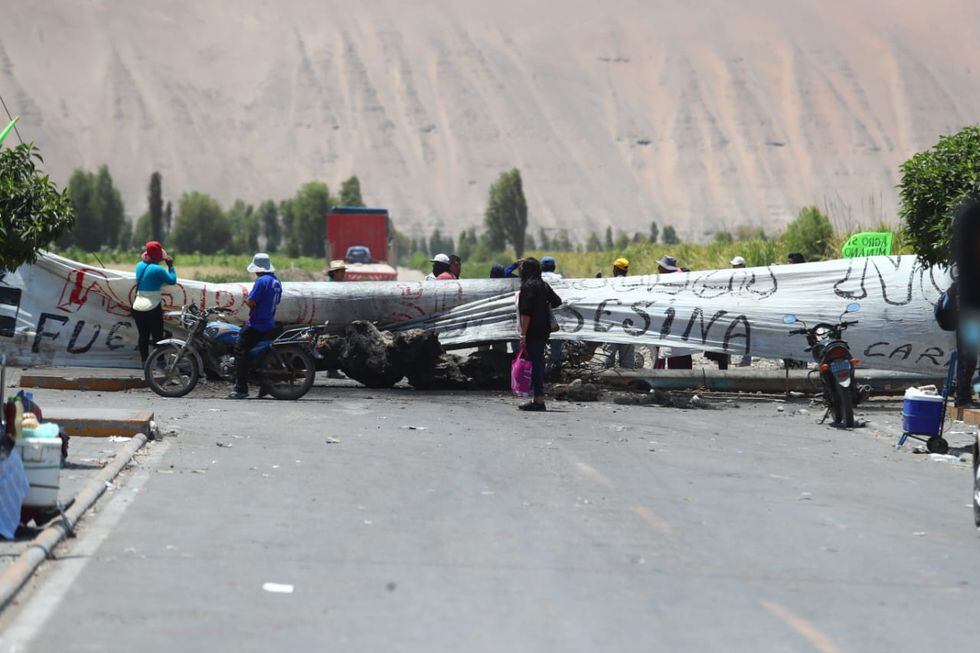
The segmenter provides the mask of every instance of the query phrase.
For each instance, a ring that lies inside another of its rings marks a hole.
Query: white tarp
[[[782,321],[785,314],[794,314],[811,325],[820,322],[836,323],[848,303],[860,304],[860,311],[846,317],[860,322],[846,331],[846,338],[863,367],[926,372],[939,372],[946,366],[955,338],[936,327],[932,308],[949,281],[945,270],[925,270],[914,256],[851,259],[796,265],[630,277],[566,280],[551,283],[566,304],[555,313],[562,328],[553,338],[647,345],[810,361],[805,337],[787,335],[800,325],[788,326]],[[500,338],[517,338],[513,294],[462,306],[436,318],[416,321],[410,325],[439,329],[441,343],[451,346]]]
[[[0,347],[8,355],[8,362],[15,365],[69,365],[103,367],[139,366],[135,325],[130,314],[136,274],[86,265],[47,253],[33,265],[25,265],[0,278]],[[327,321],[338,330],[353,320],[362,319],[388,324],[440,313],[467,302],[501,294],[517,286],[514,280],[411,282],[283,282],[283,296],[275,318],[286,324],[321,324]],[[178,285],[163,287],[164,310],[175,310],[192,303],[202,307],[221,306],[236,311],[227,318],[241,322],[249,314],[244,302],[252,283],[216,284],[178,279]]]
[[[556,314],[563,328],[556,338],[686,348],[768,357],[808,360],[803,337],[788,337],[782,315],[793,312],[805,321],[835,321],[848,303],[860,303],[861,311],[848,317],[860,321],[846,333],[854,353],[866,367],[928,372],[941,371],[953,346],[953,335],[937,330],[931,308],[949,281],[944,271],[923,269],[913,257],[876,257],[789,266],[602,279],[563,280],[551,284],[566,303]],[[136,329],[129,312],[135,274],[92,267],[52,255],[43,255],[35,265],[24,266],[0,279],[0,331],[14,332],[12,337],[0,337],[0,346],[14,365],[45,364],[100,366],[137,366]],[[516,338],[515,301],[516,280],[429,281],[425,282],[286,283],[276,320],[290,324],[330,322],[336,329],[356,319],[375,321],[384,326],[436,328],[443,343],[450,346]],[[243,303],[251,284],[214,284],[181,280],[177,286],[163,288],[166,309],[192,304],[231,307],[240,321],[248,315]]]

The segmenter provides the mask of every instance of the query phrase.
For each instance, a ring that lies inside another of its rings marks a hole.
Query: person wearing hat
[[[627,276],[629,271],[629,263],[628,259],[622,257],[615,260],[613,264],[613,277]]]
[[[693,369],[693,356],[694,350],[672,346],[669,348],[670,356],[663,358],[658,357],[656,368],[661,369]],[[685,271],[679,266],[675,256],[664,255],[657,263],[658,267],[658,274],[667,274],[682,273]]]
[[[136,281],[136,292],[132,305],[132,316],[138,329],[138,348],[142,363],[146,363],[149,353],[150,341],[156,342],[163,339],[162,285],[176,285],[177,279],[173,264],[173,258],[169,256],[160,243],[156,241],[151,241],[146,244],[140,260],[135,267]]]
[[[340,282],[345,281],[346,273],[346,266],[343,261],[337,261],[332,263],[327,273],[328,281],[333,282]]]
[[[731,269],[742,269],[746,268],[746,260],[741,256],[736,256],[730,261]]]
[[[607,343],[602,347],[606,355],[606,368],[616,367],[618,358],[618,367],[626,369],[634,369],[636,366],[636,356],[635,345],[631,344],[625,344]],[[616,259],[613,263],[613,277],[624,277],[628,276],[630,262],[626,258],[621,257]]]
[[[248,370],[249,366],[248,353],[255,345],[271,336],[275,328],[275,313],[282,296],[282,286],[275,274],[275,269],[267,253],[256,253],[247,271],[256,275],[256,280],[253,285],[246,302],[250,310],[249,319],[239,332],[235,348],[236,372],[236,382],[234,390],[227,398],[232,399],[246,399],[248,395]]]
[[[436,280],[443,274],[449,272],[450,266],[450,260],[449,256],[443,253],[439,253],[433,257],[430,261],[432,264],[432,272],[425,276],[424,280]]]

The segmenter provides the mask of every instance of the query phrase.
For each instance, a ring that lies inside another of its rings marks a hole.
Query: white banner
[[[949,282],[944,270],[924,270],[914,257],[877,257],[788,266],[618,278],[566,280],[551,284],[566,303],[556,314],[563,329],[553,337],[576,340],[640,344],[809,361],[804,337],[790,337],[783,316],[789,312],[808,322],[835,322],[848,303],[860,303],[861,311],[847,317],[860,322],[845,333],[853,351],[865,367],[928,372],[941,372],[955,343],[952,334],[940,331],[933,321],[933,305]],[[135,274],[88,266],[52,255],[43,255],[35,265],[24,266],[0,279],[0,335],[0,344],[13,365],[137,366],[136,328],[129,314]],[[453,281],[328,283],[324,282],[286,283],[276,320],[290,324],[318,324],[328,320],[336,330],[357,319],[397,328],[421,327],[438,329],[442,343],[453,346],[516,338],[515,280],[478,279]],[[214,284],[181,280],[176,286],[164,287],[164,309],[173,310],[190,303],[234,309],[238,322],[248,317],[244,302],[251,284]]]
[[[954,336],[936,327],[932,308],[950,279],[943,269],[925,270],[914,256],[862,258],[805,264],[630,277],[566,280],[551,283],[565,304],[555,313],[562,328],[553,338],[672,347],[675,354],[694,350],[810,361],[805,336],[787,336],[800,325],[786,326],[782,317],[792,313],[810,325],[820,322],[836,324],[848,303],[860,304],[860,311],[846,317],[859,322],[844,333],[854,353],[864,367],[933,373],[942,371],[955,344]],[[418,320],[407,325],[439,329],[441,343],[450,346],[501,338],[517,339],[514,294],[461,306],[437,318]]]

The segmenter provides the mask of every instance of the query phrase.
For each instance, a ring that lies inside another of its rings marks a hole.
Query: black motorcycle
[[[166,317],[177,320],[187,332],[186,339],[172,338],[160,341],[148,358],[144,367],[145,381],[153,391],[164,397],[181,397],[193,390],[202,374],[214,380],[234,381],[236,364],[234,350],[240,327],[224,321],[208,321],[211,316],[230,311],[220,308],[199,309],[194,305],[188,305],[182,311],[168,312]],[[294,400],[303,397],[313,385],[316,369],[314,346],[318,335],[325,330],[325,326],[299,327],[286,330],[276,337],[260,342],[248,352],[251,379],[266,393],[277,399]]]
[[[843,338],[843,331],[859,322],[843,320],[846,315],[860,311],[860,304],[853,303],[848,305],[841,315],[837,324],[821,323],[809,327],[794,315],[786,315],[783,319],[785,324],[802,324],[804,327],[789,332],[788,336],[805,335],[809,346],[805,351],[809,352],[818,366],[824,400],[828,408],[827,413],[833,415],[833,425],[851,428],[855,427],[854,407],[863,397],[864,390],[858,387],[855,381],[855,369],[859,361],[853,358],[849,345]]]

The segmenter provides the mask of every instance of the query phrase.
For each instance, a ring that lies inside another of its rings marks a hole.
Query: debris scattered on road
[[[120,443],[129,442],[131,439],[131,437],[121,436],[111,436],[107,439],[111,442],[116,443]]]
[[[937,462],[943,462],[958,463],[962,462],[959,456],[954,455],[950,454],[944,454],[932,453],[930,455],[930,459]]]
[[[332,437],[327,437],[324,442],[326,444],[333,444],[340,443],[340,440],[337,439]]]
[[[427,430],[427,427],[421,426],[408,425],[404,425],[400,428],[408,430]]]
[[[262,585],[262,590],[272,593],[282,593],[291,594],[294,590],[294,586],[291,584],[283,584],[267,582]]]
[[[219,442],[215,442],[216,446],[224,448],[230,448],[234,445],[231,443]]]
[[[576,379],[568,384],[558,385],[554,386],[553,394],[555,398],[559,400],[585,402],[592,402],[597,401],[600,397],[601,393],[598,387],[592,383],[585,382],[581,379]]]

